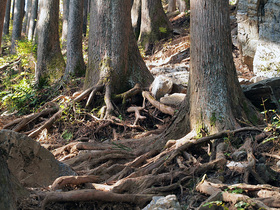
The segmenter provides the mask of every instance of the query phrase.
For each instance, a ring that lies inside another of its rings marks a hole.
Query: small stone
[[[176,196],[174,195],[169,195],[165,197],[163,196],[154,196],[152,201],[144,208],[142,209],[145,210],[180,210],[182,209],[178,201]]]
[[[235,161],[241,161],[246,159],[247,157],[247,152],[245,151],[237,151],[232,154],[232,159]]]

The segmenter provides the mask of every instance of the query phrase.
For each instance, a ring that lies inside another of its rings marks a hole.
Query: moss
[[[216,124],[216,120],[217,120],[215,112],[213,112],[210,118],[210,124],[211,126],[215,126]]]
[[[65,68],[65,62],[62,56],[61,54],[61,56],[57,54],[55,55],[53,55],[49,60],[48,58],[47,66],[47,70],[45,74],[43,75],[42,76],[42,80],[49,80],[45,82],[47,83],[52,83],[59,79],[63,76]]]
[[[111,60],[109,56],[104,56],[104,58],[100,61],[99,66],[100,73],[102,82],[102,84],[106,84],[110,83],[111,76],[112,72],[111,64]]]

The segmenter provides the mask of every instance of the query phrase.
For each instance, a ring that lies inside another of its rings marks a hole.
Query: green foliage
[[[69,141],[70,140],[73,138],[73,134],[66,129],[62,134],[61,137],[64,139]]]
[[[203,205],[203,207],[209,206],[207,207],[212,208],[214,206],[220,206],[224,208],[222,209],[229,210],[227,209],[229,208],[225,207],[225,203],[222,202],[224,201],[211,201],[213,202],[208,202]]]
[[[162,33],[167,33],[167,28],[165,27],[159,27],[159,31]]]
[[[246,209],[251,205],[243,201],[239,201],[241,202],[236,203],[235,206],[237,209],[238,210],[244,210]]]
[[[1,99],[0,107],[1,109],[5,108],[9,110],[11,112],[17,111],[21,114],[24,114],[30,112],[30,107],[35,107],[37,103],[36,91],[34,89],[30,79],[31,75],[27,75],[29,76],[29,78],[25,76],[16,84],[9,84],[8,82],[4,84],[8,88],[1,92],[0,93],[0,101]]]
[[[235,194],[241,194],[245,191],[244,190],[236,187],[232,189],[225,189],[225,192],[227,192]]]

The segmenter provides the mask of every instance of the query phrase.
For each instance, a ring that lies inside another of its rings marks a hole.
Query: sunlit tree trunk
[[[134,34],[133,33],[131,23],[131,0],[92,0],[91,9],[89,43],[89,58],[87,71],[85,81],[85,88],[91,87],[99,83],[103,84],[108,87],[112,93],[119,93],[127,90],[133,87],[136,83],[140,83],[144,88],[152,82],[153,78],[151,74],[148,70],[139,52]]]
[[[11,4],[11,0],[7,0],[5,15],[4,24],[3,30],[3,34],[4,36],[9,34],[10,18]]]
[[[137,40],[138,38],[140,33],[141,19],[141,2],[143,1],[139,0],[134,0],[133,3],[132,7],[131,12],[132,25],[134,33],[136,37]]]
[[[28,29],[28,40],[33,40],[34,33],[37,21],[38,11],[38,0],[32,0],[32,6],[30,18]]]
[[[46,85],[54,82],[62,77],[64,72],[65,64],[61,51],[59,40],[58,26],[59,16],[59,1],[55,0],[45,0],[40,2],[40,11],[38,25],[37,29],[38,31],[37,63],[37,68],[35,73],[36,79],[36,83],[40,86]]]
[[[24,10],[24,0],[15,0],[15,7],[14,16],[13,25],[12,36],[11,53],[16,53],[16,50],[17,42],[21,37],[22,25]]]
[[[83,0],[70,0],[69,17],[68,26],[67,47],[67,61],[66,68],[64,76],[65,79],[69,77],[70,76],[81,76],[85,74],[85,64],[83,59],[82,44],[82,36],[83,10],[84,4]]]
[[[180,12],[185,12],[187,8],[186,0],[177,0],[178,7]]]
[[[1,9],[0,12],[0,55],[2,54],[2,50],[1,43],[2,37],[3,27],[5,14],[6,8],[7,0],[0,0],[0,7],[4,9]]]
[[[168,3],[168,12],[172,12],[176,10],[176,0],[169,0]]]
[[[63,17],[62,30],[62,34],[61,38],[62,46],[63,50],[65,48],[67,44],[67,40],[68,26],[69,12],[69,8],[70,0],[63,0]]]
[[[165,13],[164,12],[162,5],[161,0],[142,0],[141,15],[141,24],[139,40],[146,53],[151,53],[154,46],[155,42],[167,37],[171,35],[172,33],[172,28],[170,23]]]
[[[28,24],[30,19],[32,6],[32,0],[27,0],[26,11],[23,24],[22,32],[26,34],[27,34],[28,28]]]

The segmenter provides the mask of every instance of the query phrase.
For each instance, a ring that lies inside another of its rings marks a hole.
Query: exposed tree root
[[[147,99],[151,104],[162,112],[166,114],[168,114],[172,116],[174,115],[175,111],[175,109],[166,105],[161,103],[153,98],[149,93],[148,91],[143,91],[142,94],[144,99]]]
[[[238,194],[226,192],[211,185],[213,184],[205,180],[204,180],[198,184],[196,188],[199,192],[209,195],[217,195],[217,193],[221,194],[219,196],[219,198],[221,198],[216,200],[221,200],[225,202],[230,202],[234,204],[238,203],[239,201],[243,201],[250,204],[252,206],[257,208],[258,209],[269,209],[269,207],[267,206],[262,202],[256,199],[250,198],[249,196],[241,194]]]
[[[99,181],[99,177],[91,175],[87,175],[85,176],[63,176],[56,179],[53,183],[51,187],[51,190],[55,191],[56,190],[61,189],[67,185],[71,184],[72,185],[78,185],[86,183],[90,183],[97,182]]]
[[[123,202],[135,204],[142,207],[153,198],[152,197],[151,195],[135,194],[116,194],[118,193],[100,191],[91,189],[91,190],[87,189],[85,190],[79,190],[67,192],[60,192],[62,193],[56,192],[48,193],[43,202],[42,207],[44,209],[45,209],[47,204],[51,202],[63,202],[84,201],[90,201],[94,200],[95,201],[116,202]]]

